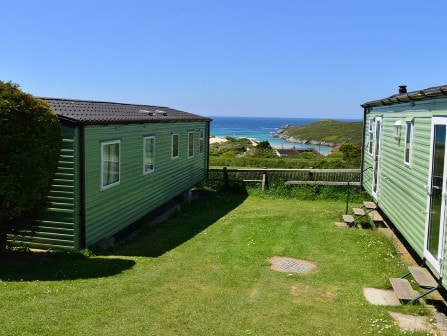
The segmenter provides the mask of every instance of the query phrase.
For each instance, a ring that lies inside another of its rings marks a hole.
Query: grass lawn
[[[404,273],[404,267],[388,239],[373,230],[336,229],[333,223],[342,213],[345,204],[339,202],[317,201],[300,201],[270,197],[231,195],[212,195],[194,203],[181,214],[155,229],[145,229],[133,242],[116,247],[105,255],[91,257],[61,256],[44,260],[39,264],[0,266],[0,335],[345,335],[403,335],[388,315],[389,307],[368,305],[362,294],[362,287],[388,287],[388,276],[397,276]],[[316,272],[306,275],[291,275],[270,270],[266,260],[273,256],[287,256],[314,261],[318,266]],[[428,313],[423,306],[392,307],[393,311],[421,314]]]

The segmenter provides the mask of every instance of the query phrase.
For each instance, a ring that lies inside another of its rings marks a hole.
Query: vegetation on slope
[[[324,142],[338,144],[344,143],[346,142],[356,144],[361,144],[362,140],[362,122],[348,122],[332,120],[322,120],[313,123],[294,127],[294,126],[286,128],[281,132],[281,138],[286,137],[292,137],[297,140],[304,140]]]
[[[224,154],[230,156],[243,155],[249,149],[253,147],[251,140],[246,138],[242,138],[226,137],[227,141],[218,143],[214,143],[210,145],[210,156],[218,157]]]
[[[308,152],[301,153],[295,156],[279,157],[274,153],[274,151],[266,141],[260,142],[257,146],[253,146],[250,140],[245,138],[237,138],[227,137],[228,141],[220,143],[214,143],[210,145],[210,167],[231,167],[236,168],[240,167],[263,168],[305,169],[308,168],[325,168],[329,169],[342,168],[358,168],[360,165],[360,153],[358,144],[352,146],[346,144],[340,147],[340,152],[335,152],[325,156],[321,156]]]
[[[329,169],[344,168],[359,168],[359,165],[343,160],[343,155],[340,153],[335,153],[325,157],[321,156],[317,156],[311,153],[303,153],[293,157],[253,157],[249,156],[233,157],[225,157],[225,155],[220,157],[210,157],[210,165],[212,168],[221,167],[228,167],[237,168],[241,167],[260,168],[275,168],[292,169],[325,168]]]

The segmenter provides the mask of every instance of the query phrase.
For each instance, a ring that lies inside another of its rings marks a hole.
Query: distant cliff
[[[336,146],[346,142],[356,144],[361,144],[362,140],[362,122],[347,122],[332,120],[322,120],[310,124],[298,126],[293,126],[289,124],[285,125],[275,132],[273,136],[290,142],[303,143],[307,143],[317,145]]]

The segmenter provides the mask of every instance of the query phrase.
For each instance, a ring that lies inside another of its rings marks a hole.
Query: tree
[[[261,141],[261,143],[260,141],[256,147],[259,149],[269,149],[271,150],[272,148],[269,142],[267,141]]]
[[[6,250],[6,237],[8,233],[14,233],[23,228],[32,226],[39,215],[46,206],[46,197],[53,175],[56,170],[61,147],[61,130],[59,121],[56,115],[47,104],[20,90],[18,85],[0,81],[0,254],[4,254]]]
[[[356,165],[360,166],[361,156],[361,145],[348,143],[345,143],[341,145],[339,149],[340,151],[343,155],[343,159],[344,161],[348,161]]]

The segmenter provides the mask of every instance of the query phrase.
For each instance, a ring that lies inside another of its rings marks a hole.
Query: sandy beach
[[[218,143],[222,143],[228,141],[226,138],[222,137],[210,137],[209,139],[209,143],[211,144]]]
[[[227,141],[229,140],[224,137],[218,137],[212,136],[214,137],[210,137],[209,142],[211,144],[218,143],[222,143]],[[253,146],[257,146],[258,144],[258,142],[252,139],[250,139],[251,142]]]

